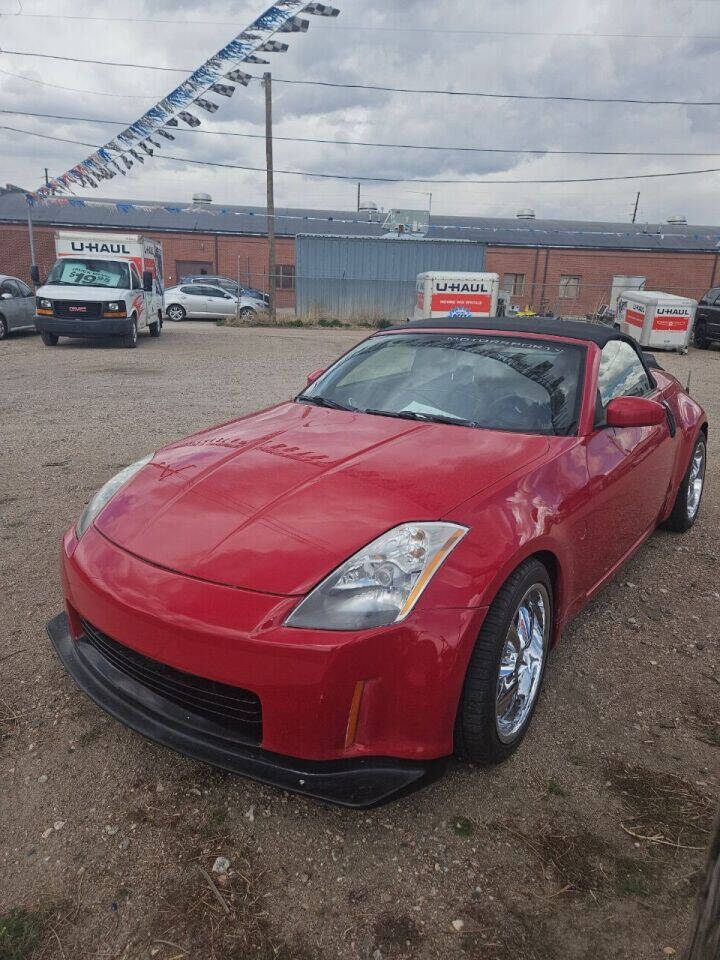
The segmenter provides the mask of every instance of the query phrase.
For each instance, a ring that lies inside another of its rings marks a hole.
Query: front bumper
[[[66,613],[61,613],[48,623],[47,630],[59,659],[80,688],[111,716],[150,739],[190,757],[279,788],[349,807],[362,808],[377,804],[439,776],[445,767],[444,760],[418,762],[379,758],[362,758],[354,760],[330,762],[310,762],[287,757],[236,743],[202,718],[195,716],[119,671],[90,644],[72,638]]]
[[[354,633],[288,629],[283,622],[300,598],[268,595],[206,582],[156,567],[124,551],[91,526],[79,543],[72,530],[67,532],[62,548],[62,573],[69,623],[54,620],[50,632],[61,660],[79,685],[109,713],[145,735],[191,756],[278,786],[349,805],[363,806],[378,802],[432,776],[452,752],[454,721],[467,663],[486,610],[480,608],[458,609],[419,603],[408,620],[395,626]],[[206,724],[149,691],[147,684],[131,684],[100,662],[84,636],[84,622],[127,650],[195,678],[243,689],[260,700],[263,733],[252,745]],[[364,686],[354,736],[347,737],[354,693],[359,683]]]
[[[126,317],[114,319],[103,318],[95,320],[71,320],[54,317],[36,315],[34,319],[35,327],[39,333],[45,332],[60,336],[75,338],[101,338],[130,335],[132,331],[132,320]]]

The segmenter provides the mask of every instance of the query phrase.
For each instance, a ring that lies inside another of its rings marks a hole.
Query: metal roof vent
[[[530,208],[519,209],[516,215],[516,219],[527,220],[535,220],[536,218],[535,211]]]
[[[205,193],[194,193],[191,201],[195,204],[201,204],[208,205],[212,203],[212,195]]]
[[[686,216],[682,215],[671,215],[667,220],[667,224],[682,225],[686,225],[688,221]]]

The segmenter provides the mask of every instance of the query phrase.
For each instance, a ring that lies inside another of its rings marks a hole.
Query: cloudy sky
[[[396,177],[406,181],[456,179],[459,185],[364,182],[362,195],[384,207],[424,208],[432,191],[434,211],[451,214],[513,216],[520,207],[534,207],[538,217],[627,221],[641,190],[639,219],[653,221],[684,213],[691,223],[720,224],[720,174],[588,184],[494,184],[483,181],[609,176],[720,167],[720,107],[661,106],[468,98],[275,84],[275,135],[440,146],[521,149],[715,152],[715,156],[602,157],[473,153],[276,142],[276,168],[363,178]],[[343,11],[337,21],[313,17],[308,35],[289,35],[290,52],[270,57],[275,78],[503,93],[650,99],[719,100],[720,2],[712,0],[505,0],[332,0]],[[0,53],[0,109],[20,111],[22,115],[0,114],[0,124],[70,140],[67,145],[0,129],[0,183],[13,182],[34,190],[42,181],[45,166],[54,176],[88,156],[80,141],[101,145],[120,130],[106,121],[132,122],[184,78],[181,74],[38,59]],[[198,3],[190,0],[78,0],[0,0],[2,49],[194,69],[269,5],[261,0]],[[185,201],[201,189],[223,203],[263,204],[264,174],[196,166],[156,158],[97,193],[125,199]],[[201,129],[224,134],[216,137],[184,131],[166,152],[191,158],[262,167],[264,141],[226,134],[263,134],[263,89],[255,82],[235,94]],[[278,174],[275,195],[281,205],[353,210],[357,188],[354,183]],[[46,113],[93,119],[94,123],[32,118],[26,113]]]

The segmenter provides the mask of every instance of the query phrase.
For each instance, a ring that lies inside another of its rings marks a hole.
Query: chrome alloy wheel
[[[687,492],[687,511],[689,519],[693,520],[700,506],[704,482],[706,460],[705,447],[703,442],[699,441],[696,446],[690,468]]]
[[[499,667],[496,690],[496,726],[499,739],[504,743],[510,743],[521,732],[531,712],[539,691],[549,639],[551,612],[549,595],[544,585],[536,582],[527,590],[514,615],[506,636]]]

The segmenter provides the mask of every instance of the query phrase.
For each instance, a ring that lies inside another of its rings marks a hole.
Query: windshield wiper
[[[350,412],[358,412],[352,408],[343,405],[337,402],[321,396],[314,396],[302,397],[303,396],[297,398],[297,402],[311,404],[320,407],[345,411]]]
[[[393,411],[369,409],[362,411],[369,415],[399,418],[403,419],[453,425],[460,425],[474,427],[474,423],[450,416],[438,415],[413,411]]]

